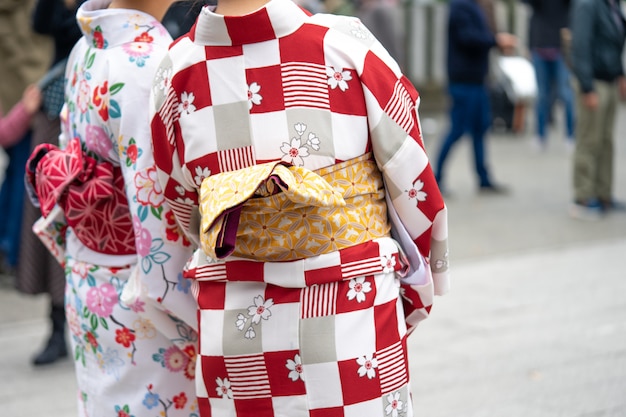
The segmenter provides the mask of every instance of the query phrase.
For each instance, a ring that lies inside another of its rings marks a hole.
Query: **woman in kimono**
[[[89,0],[77,10],[77,19],[83,35],[71,52],[67,66],[66,103],[61,115],[60,149],[48,144],[37,147],[29,159],[28,176],[44,216],[33,227],[65,267],[67,281],[65,306],[76,370],[80,416],[189,417],[197,415],[194,381],[195,359],[197,349],[196,316],[197,306],[181,273],[182,266],[191,254],[191,244],[181,233],[157,182],[150,137],[148,104],[152,79],[172,39],[159,21],[173,1],[169,0],[133,1]],[[140,276],[142,285],[133,285]]]
[[[251,1],[219,0],[217,8],[205,7],[189,34],[177,40],[159,68],[152,91],[152,130],[156,164],[165,196],[183,229],[199,248],[185,267],[184,276],[192,280],[199,307],[200,348],[196,375],[200,416],[353,416],[357,417],[412,416],[407,344],[407,336],[430,311],[434,294],[444,294],[448,288],[446,209],[425,152],[417,114],[418,94],[388,53],[357,18],[324,14],[311,15],[290,0]]]

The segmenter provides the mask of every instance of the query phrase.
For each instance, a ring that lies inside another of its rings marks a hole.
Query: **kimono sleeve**
[[[433,173],[422,139],[418,114],[419,94],[409,80],[400,71],[396,63],[387,55],[379,55],[370,50],[366,56],[360,76],[364,91],[373,153],[384,178],[393,234],[398,241],[410,264],[410,275],[401,279],[408,328],[411,332],[417,323],[428,316],[433,302],[433,295],[444,295],[449,287],[447,237],[447,210]]]
[[[160,331],[176,343],[184,344],[195,340],[197,305],[192,295],[190,282],[182,277],[182,270],[192,251],[192,245],[178,227],[171,208],[165,200],[157,175],[150,135],[148,101],[154,73],[158,64],[156,45],[151,57],[143,66],[127,68],[120,64],[112,74],[108,86],[110,92],[109,115],[119,126],[110,130],[117,133],[117,154],[125,181],[127,195],[135,233],[138,262],[121,297],[131,308],[146,315]],[[124,57],[120,57],[119,62],[129,61]]]
[[[199,246],[199,207],[197,186],[184,166],[184,145],[180,134],[179,115],[180,96],[181,92],[176,91],[171,82],[172,78],[178,76],[174,73],[172,59],[166,55],[157,71],[150,99],[152,138],[158,177],[162,185],[165,199],[171,207],[182,230],[195,246]]]

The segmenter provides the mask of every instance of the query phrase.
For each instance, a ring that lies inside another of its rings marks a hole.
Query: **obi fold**
[[[200,235],[201,247],[207,256],[214,259],[222,259],[230,255],[265,261],[282,261],[307,258],[353,246],[377,238],[389,236],[384,198],[384,189],[381,175],[370,155],[360,157],[313,172],[303,167],[286,166],[279,162],[261,164],[235,171],[216,174],[205,179],[201,185],[200,202],[201,224]]]
[[[136,253],[134,231],[127,198],[124,192],[124,180],[120,168],[108,162],[101,162],[83,153],[79,139],[73,139],[68,144],[67,148],[62,150],[52,144],[43,144],[36,147],[27,162],[26,171],[26,183],[38,200],[41,212],[44,218],[49,217],[57,205],[61,208],[67,225],[71,227],[79,240],[90,249],[104,254],[125,255]]]

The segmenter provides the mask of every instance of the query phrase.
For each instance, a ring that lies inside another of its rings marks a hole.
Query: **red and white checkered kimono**
[[[394,238],[385,237],[309,258],[280,262],[267,262],[230,256],[216,261],[198,250],[184,272],[194,282],[200,310],[200,357],[196,376],[201,416],[378,417],[412,416],[406,337],[431,309],[433,294],[444,294],[448,287],[446,210],[423,146],[417,113],[418,93],[381,45],[355,17],[309,14],[289,0],[273,0],[257,11],[241,17],[223,17],[205,7],[192,31],[172,45],[157,74],[152,93],[152,128],[156,162],[165,194],[183,228],[198,243],[198,206],[200,185],[205,177],[277,160],[315,170],[372,152],[383,177]]]

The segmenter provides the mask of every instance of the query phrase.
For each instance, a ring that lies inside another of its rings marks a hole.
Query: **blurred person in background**
[[[12,109],[22,98],[27,86],[33,84],[43,76],[49,66],[52,49],[50,40],[33,32],[31,22],[34,0],[0,0],[0,102],[5,111]],[[3,148],[8,158],[8,164],[5,169],[0,195],[0,265],[4,273],[14,276],[18,262],[24,198],[24,182],[25,164],[30,152],[31,130],[27,129],[23,136],[16,143]]]
[[[616,210],[626,210],[626,204],[613,200],[614,152],[614,130],[619,99],[626,100],[626,81],[622,59],[626,35],[626,23],[618,0],[573,0],[570,25],[571,29],[571,63],[575,77],[577,120],[575,131],[576,141],[573,164],[573,187],[574,201],[570,208],[570,215],[575,218],[585,220],[599,220],[606,214]]]
[[[11,146],[20,141],[29,129],[33,115],[38,111],[41,104],[41,92],[37,85],[33,84],[26,88],[20,100],[6,115],[0,102],[0,144],[3,148]]]
[[[494,181],[488,167],[485,135],[491,125],[491,107],[487,82],[489,71],[489,55],[492,48],[498,47],[505,51],[517,46],[517,38],[509,33],[499,32],[494,34],[488,20],[487,15],[477,0],[452,0],[449,5],[447,59],[448,90],[451,101],[449,113],[450,127],[441,144],[435,166],[435,177],[444,194],[448,191],[444,182],[445,164],[451,150],[466,133],[471,137],[474,162],[479,192],[501,194],[508,190]]]
[[[531,7],[532,13],[529,22],[529,33],[528,44],[537,81],[538,95],[535,105],[536,125],[536,135],[532,144],[539,150],[545,150],[547,146],[547,135],[548,127],[551,117],[554,99],[558,98],[564,106],[564,123],[566,144],[569,149],[574,149],[574,129],[575,119],[574,96],[571,81],[570,72],[567,66],[561,44],[561,30],[568,27],[570,0],[522,0]]]
[[[21,293],[33,295],[44,294],[49,298],[49,309],[48,314],[50,331],[44,346],[32,359],[33,365],[47,365],[66,357],[68,352],[65,335],[65,314],[64,309],[65,277],[63,269],[34,233],[31,227],[41,214],[28,198],[24,198],[22,224],[19,255],[16,271],[16,287]],[[60,122],[59,115],[63,102],[65,70],[65,62],[72,48],[81,35],[75,16],[77,6],[86,0],[37,0],[32,16],[32,27],[35,32],[53,39],[54,50],[50,70],[59,64],[60,68],[55,72],[59,75],[54,77],[43,91],[43,105],[34,117],[32,133],[31,150],[38,145],[44,143],[57,144],[60,131]]]

